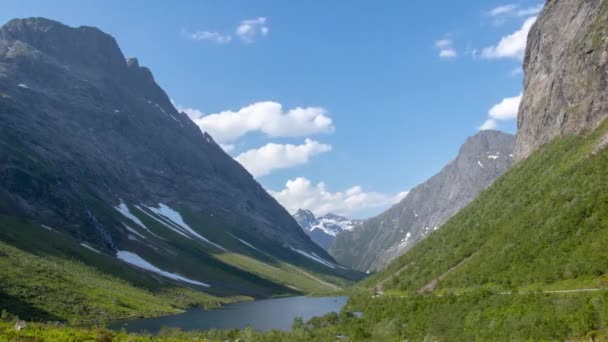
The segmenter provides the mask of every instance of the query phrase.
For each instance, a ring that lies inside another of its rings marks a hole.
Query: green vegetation
[[[0,339],[28,341],[38,337],[38,341],[77,341],[86,340],[109,341],[326,341],[335,341],[341,336],[348,341],[423,341],[478,341],[525,340],[546,341],[553,340],[608,341],[608,331],[604,330],[608,322],[608,292],[561,294],[543,294],[539,292],[524,294],[502,294],[482,289],[461,295],[447,294],[441,297],[430,295],[414,295],[403,297],[382,296],[373,298],[370,292],[359,292],[351,297],[348,306],[338,314],[333,313],[304,322],[297,319],[294,323],[292,332],[257,332],[250,328],[242,330],[213,330],[201,332],[184,332],[177,329],[164,329],[156,336],[135,335],[101,329],[81,329],[51,325],[33,324],[19,332],[13,331],[14,320],[9,323],[0,323]],[[353,311],[364,311],[363,317],[354,316]]]
[[[327,293],[334,292],[340,289],[340,288],[321,279],[317,276],[286,263],[278,263],[275,265],[269,264],[244,255],[233,253],[225,253],[217,256],[217,258],[227,263],[259,275],[264,278],[283,284],[287,284],[287,286],[298,292],[307,293]]]
[[[103,273],[81,262],[49,256],[36,256],[0,242],[0,307],[29,320],[58,321],[67,321],[72,323],[94,321],[103,321],[107,319],[148,316],[176,313],[193,306],[216,307],[222,304],[245,298],[219,298],[185,288],[173,286],[151,290],[134,286],[120,279]],[[82,253],[95,253],[86,250]]]
[[[599,52],[606,36],[606,32],[608,31],[608,25],[606,24],[608,20],[608,5],[606,2],[602,2],[599,6],[599,12],[594,22],[593,22],[591,30],[589,32],[591,36],[592,44],[593,49]]]
[[[403,291],[416,291],[434,280],[439,280],[436,288],[449,290],[478,288],[488,286],[506,290],[523,287],[543,289],[562,281],[576,282],[586,286],[594,285],[608,270],[608,181],[608,150],[604,149],[595,154],[591,152],[607,130],[605,125],[587,137],[571,137],[560,139],[542,148],[527,159],[516,165],[474,201],[428,238],[391,264],[388,268],[365,281],[364,285],[371,287],[388,278],[383,288]]]

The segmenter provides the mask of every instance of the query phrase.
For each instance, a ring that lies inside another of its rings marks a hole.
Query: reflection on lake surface
[[[255,329],[265,331],[274,329],[289,331],[295,317],[302,317],[305,321],[315,316],[321,316],[331,312],[338,312],[346,303],[348,297],[319,297],[315,298],[300,296],[294,297],[271,299],[231,304],[216,310],[206,310],[199,308],[191,309],[181,314],[161,317],[129,320],[113,322],[107,326],[112,329],[125,329],[130,332],[143,332],[156,333],[163,327],[179,328],[186,331],[193,330],[224,329],[243,329],[250,325]]]

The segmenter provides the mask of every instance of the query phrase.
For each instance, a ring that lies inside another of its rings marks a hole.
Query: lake
[[[243,329],[249,326],[257,330],[266,331],[274,329],[287,331],[291,329],[295,317],[302,317],[305,321],[315,316],[322,316],[331,312],[338,312],[346,303],[348,297],[311,297],[300,296],[293,297],[270,299],[231,304],[215,310],[207,310],[199,308],[194,308],[180,314],[160,317],[118,321],[108,324],[108,328],[116,330],[125,329],[129,332],[147,332],[155,334],[163,327],[179,328],[185,331],[217,329]]]

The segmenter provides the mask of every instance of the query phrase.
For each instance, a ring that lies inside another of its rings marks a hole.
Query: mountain
[[[329,254],[311,241],[294,220],[254,179],[245,169],[222,150],[210,135],[202,132],[185,114],[177,111],[166,94],[155,81],[150,69],[139,65],[137,58],[125,58],[114,38],[96,28],[83,26],[76,29],[45,18],[14,19],[0,27],[0,220],[2,226],[0,240],[23,251],[39,253],[35,248],[49,231],[62,236],[61,245],[81,245],[68,256],[130,282],[134,281],[121,271],[126,264],[134,273],[152,275],[156,283],[191,287],[216,296],[241,295],[260,297],[292,292],[305,292],[336,288],[331,282],[342,284],[352,273],[337,265]],[[104,256],[104,263],[123,266],[104,267],[89,258],[90,250]]]
[[[512,135],[496,131],[486,130],[468,138],[461,147],[456,159],[447,164],[440,172],[410,191],[401,202],[375,217],[366,220],[355,230],[338,235],[328,251],[342,264],[363,271],[374,271],[382,268],[395,258],[411,248],[441,226],[446,221],[469,203],[510,167],[513,161],[513,149],[514,139]]]
[[[515,152],[518,159],[524,158],[541,146],[557,137],[593,131],[605,120],[608,110],[608,96],[606,92],[605,76],[608,71],[606,52],[606,23],[608,19],[608,10],[603,0],[571,1],[549,1],[529,33],[524,63],[525,76],[524,81],[524,91],[518,117],[518,131]]]
[[[326,249],[331,245],[337,235],[345,231],[351,231],[354,227],[362,221],[358,220],[352,220],[345,217],[330,213],[318,218],[309,210],[300,209],[292,216],[316,244]]]

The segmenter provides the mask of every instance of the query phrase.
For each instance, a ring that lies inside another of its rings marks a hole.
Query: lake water
[[[295,318],[302,317],[305,321],[315,316],[321,316],[331,312],[338,312],[346,303],[348,297],[320,297],[314,298],[302,296],[294,297],[271,299],[231,304],[216,310],[206,310],[198,308],[194,308],[180,314],[161,317],[129,320],[113,322],[107,326],[111,329],[119,330],[123,328],[130,332],[147,332],[155,334],[163,327],[179,328],[185,331],[196,330],[221,329],[243,329],[249,326],[257,330],[265,331],[274,329],[289,331]]]

